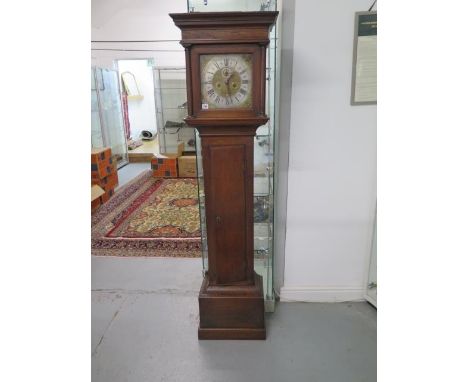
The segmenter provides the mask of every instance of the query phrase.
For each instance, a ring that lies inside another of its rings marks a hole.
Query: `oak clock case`
[[[175,23],[182,31],[182,43],[186,53],[188,116],[185,120],[188,125],[197,128],[201,141],[203,166],[208,256],[208,267],[199,294],[200,323],[198,331],[198,339],[265,339],[263,282],[261,276],[254,272],[254,216],[253,167],[254,141],[257,128],[268,121],[265,111],[265,95],[266,47],[269,42],[269,32],[276,19],[278,12],[215,12],[207,13],[170,14]]]

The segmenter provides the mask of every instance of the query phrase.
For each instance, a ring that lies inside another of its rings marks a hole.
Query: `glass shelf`
[[[177,110],[186,109],[188,108],[185,106],[181,106],[183,107],[164,107],[163,110],[169,110],[173,109]]]

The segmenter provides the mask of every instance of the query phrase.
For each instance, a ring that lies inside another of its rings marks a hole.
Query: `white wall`
[[[331,301],[362,299],[371,245],[372,225],[376,196],[376,106],[350,106],[353,44],[354,12],[368,9],[371,2],[367,0],[296,0],[295,4],[290,136],[286,246],[285,250],[284,281],[280,296],[282,300]]]
[[[128,51],[124,52],[96,50],[92,50],[92,65],[114,68],[114,59],[145,58],[153,58],[156,66],[185,66],[185,56],[183,48],[178,42],[180,38],[180,31],[174,24],[168,13],[187,12],[187,4],[185,0],[156,1],[152,0],[92,0],[92,40],[121,40],[174,40],[174,41],[154,43],[92,43],[92,48],[137,49],[159,50],[155,52],[142,52]]]
[[[128,100],[128,107],[131,132],[132,139],[139,139],[141,130],[152,130],[156,131],[156,116],[154,94],[153,72],[151,67],[148,64],[147,60],[123,60],[119,62],[119,74],[128,71],[134,74],[140,93],[144,98],[141,100]]]

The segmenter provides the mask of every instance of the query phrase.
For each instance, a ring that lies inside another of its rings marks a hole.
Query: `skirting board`
[[[281,288],[280,295],[280,301],[287,302],[337,302],[360,301],[364,301],[365,288],[349,287],[310,287],[306,286],[302,287],[289,287],[285,286]]]
[[[370,296],[366,294],[364,297],[368,302],[376,308],[377,308],[377,301],[373,298]]]

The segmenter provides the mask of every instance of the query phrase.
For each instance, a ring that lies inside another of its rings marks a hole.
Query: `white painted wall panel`
[[[350,106],[352,68],[354,13],[365,9],[370,5],[368,0],[296,0],[291,108],[288,190],[288,204],[284,282],[280,295],[284,299],[334,301],[361,298],[366,278],[372,235],[372,222],[376,197],[376,106]]]

